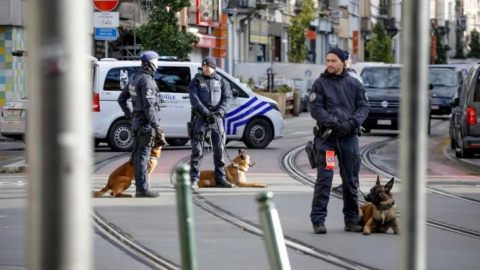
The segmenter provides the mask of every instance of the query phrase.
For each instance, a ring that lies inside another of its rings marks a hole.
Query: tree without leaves
[[[387,34],[381,21],[378,21],[375,25],[373,29],[373,36],[367,45],[366,49],[370,52],[369,56],[368,61],[376,62],[393,63],[394,59],[391,53],[391,38]]]
[[[310,24],[317,16],[317,9],[313,8],[315,4],[313,0],[303,0],[301,4],[301,10],[299,14],[291,19],[291,25],[287,31],[287,32],[290,37],[290,48],[288,52],[289,60],[290,62],[299,63],[303,62],[307,58],[308,54],[306,43],[306,31]]]
[[[140,27],[134,30],[136,35],[141,39],[141,45],[142,49],[154,50],[163,56],[176,56],[180,59],[187,59],[189,54],[192,50],[194,46],[200,41],[194,34],[182,31],[179,27],[177,18],[175,16],[176,13],[181,11],[185,7],[189,7],[191,2],[188,0],[153,0],[152,8],[148,22]]]

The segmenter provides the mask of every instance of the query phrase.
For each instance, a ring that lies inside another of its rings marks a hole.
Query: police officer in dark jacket
[[[326,150],[334,151],[339,160],[340,172],[344,188],[343,196],[344,206],[343,210],[345,226],[344,231],[362,232],[362,227],[357,224],[358,208],[358,174],[361,165],[358,138],[359,128],[369,114],[369,103],[362,84],[356,78],[349,76],[344,67],[345,55],[343,50],[337,48],[329,51],[326,58],[327,70],[313,83],[312,92],[309,98],[311,111],[311,116],[315,119],[320,130],[316,135],[315,146],[319,160],[317,175],[310,217],[313,224],[314,233],[323,234],[327,232],[324,222],[327,215],[327,207],[329,200],[333,177],[333,171],[326,168]],[[331,128],[332,134],[325,139],[322,135]]]
[[[160,194],[149,189],[148,176],[148,164],[153,141],[162,146],[166,144],[163,132],[161,128],[157,114],[157,93],[159,90],[154,79],[154,75],[157,68],[159,55],[153,51],[144,51],[139,55],[142,62],[140,71],[136,73],[130,82],[123,88],[118,100],[118,102],[124,113],[126,118],[132,120],[132,127],[134,139],[132,158],[134,163],[135,173],[136,197],[158,197]],[[130,97],[132,100],[133,113],[127,105],[127,101]]]
[[[363,86],[363,79],[359,76],[355,70],[350,67],[351,63],[350,54],[346,49],[345,52],[345,70],[347,71],[348,75],[353,77],[360,81],[362,84]],[[336,187],[332,188],[332,190],[338,193],[343,193],[343,185],[341,184]]]
[[[230,188],[235,187],[226,180],[225,165],[223,158],[224,147],[226,139],[222,120],[231,104],[232,98],[232,92],[228,84],[215,72],[216,66],[216,60],[212,57],[206,57],[202,62],[202,74],[198,74],[191,82],[189,86],[190,100],[192,108],[198,116],[193,124],[193,137],[191,141],[192,146],[191,165],[190,175],[192,184],[192,189],[198,188],[198,184],[200,172],[200,168],[203,157],[203,152],[205,137],[208,131],[211,130],[211,140],[213,148],[213,152],[215,169],[215,178],[217,186]]]

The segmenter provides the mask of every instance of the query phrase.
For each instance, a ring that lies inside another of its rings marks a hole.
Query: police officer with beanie
[[[159,120],[157,114],[157,93],[159,90],[154,79],[154,75],[157,69],[159,55],[153,51],[144,51],[139,55],[142,63],[140,71],[133,76],[132,81],[127,84],[122,91],[117,101],[124,112],[127,119],[132,119],[132,127],[134,139],[132,158],[134,163],[135,173],[136,197],[158,197],[160,194],[149,189],[148,176],[148,165],[153,139],[158,145],[162,146],[166,144],[163,131],[160,126]],[[127,101],[130,97],[132,100],[133,114],[127,105]]]
[[[358,138],[359,128],[369,114],[369,104],[362,84],[345,70],[345,54],[343,50],[336,48],[328,52],[326,58],[327,68],[315,82],[312,87],[312,92],[309,98],[311,115],[316,121],[320,131],[316,132],[315,147],[319,162],[317,168],[317,178],[315,186],[310,217],[313,224],[314,233],[324,235],[327,231],[324,223],[327,216],[327,207],[329,200],[334,172],[326,167],[326,151],[334,151],[339,160],[340,174],[344,188],[343,197],[344,205],[343,210],[345,226],[344,231],[361,232],[363,228],[357,224],[358,208],[358,174],[361,165]],[[325,132],[331,129],[332,133],[328,137],[324,136]]]
[[[200,172],[200,168],[203,157],[203,152],[205,137],[208,131],[211,130],[211,140],[212,144],[215,169],[215,175],[216,185],[220,187],[232,188],[234,186],[226,180],[225,165],[223,158],[224,147],[226,139],[224,134],[224,130],[222,118],[224,117],[232,101],[232,92],[228,84],[215,72],[216,67],[216,60],[212,57],[206,57],[202,62],[202,74],[197,74],[190,84],[189,89],[190,100],[192,108],[198,116],[193,124],[193,137],[191,141],[192,146],[191,165],[190,175],[192,184],[192,189],[198,188],[198,184]]]
[[[350,67],[351,63],[350,53],[346,50],[345,51],[345,70],[347,71],[348,75],[353,77],[360,81],[362,84],[363,86],[363,79],[359,76],[355,70]],[[343,185],[341,184],[336,187],[332,188],[332,190],[338,193],[343,193]],[[357,181],[358,183],[358,178]]]

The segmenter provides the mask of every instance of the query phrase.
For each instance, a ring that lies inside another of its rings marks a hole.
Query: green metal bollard
[[[261,224],[264,234],[266,248],[271,270],[289,270],[291,269],[281,226],[279,218],[278,212],[275,208],[272,198],[273,198],[273,192],[263,192],[256,196],[256,199],[259,205],[259,215]]]
[[[197,270],[197,264],[195,242],[194,222],[192,200],[191,186],[189,174],[190,168],[188,165],[178,165],[176,171],[177,206],[179,230],[181,249],[181,260],[182,258],[181,268],[187,270]]]

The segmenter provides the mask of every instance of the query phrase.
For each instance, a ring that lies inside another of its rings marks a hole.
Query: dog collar
[[[395,203],[395,202],[393,199],[390,203],[386,204],[381,204],[377,205],[377,208],[382,211],[388,210],[392,208]]]

